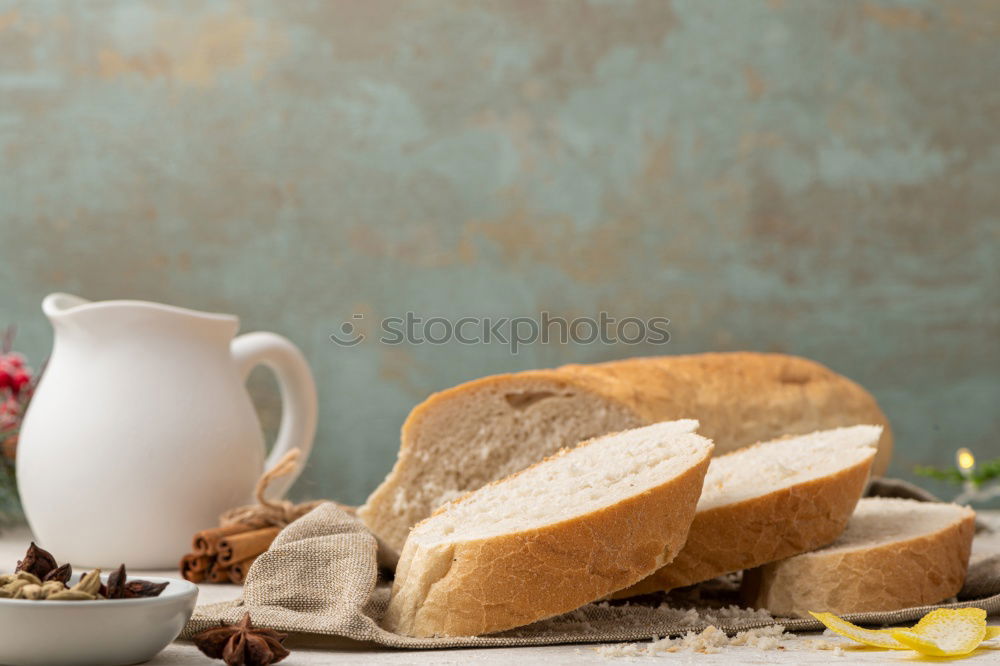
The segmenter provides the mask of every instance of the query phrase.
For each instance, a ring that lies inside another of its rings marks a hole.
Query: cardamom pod
[[[51,580],[43,583],[41,587],[42,598],[47,599],[52,595],[67,589],[61,581]]]
[[[3,591],[7,593],[7,598],[15,598],[18,591],[24,586],[32,584],[30,581],[23,579],[17,579],[4,586]]]
[[[15,574],[15,580],[22,580],[27,581],[32,584],[40,585],[42,581],[35,575],[26,571],[20,571]]]
[[[32,600],[38,600],[43,598],[42,589],[41,585],[37,585],[29,583],[29,584],[22,586],[18,591],[14,598],[18,598]]]
[[[95,569],[81,577],[77,584],[70,588],[73,591],[77,591],[82,592],[94,598],[100,589],[101,585],[100,573],[100,569]]]
[[[97,596],[75,589],[67,589],[51,595],[46,599],[50,600],[95,600]]]

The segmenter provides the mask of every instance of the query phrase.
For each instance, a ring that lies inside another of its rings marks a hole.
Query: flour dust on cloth
[[[575,611],[517,629],[480,637],[412,638],[387,631],[378,624],[388,604],[389,585],[379,581],[375,538],[357,519],[333,503],[322,504],[284,529],[249,570],[242,600],[199,606],[181,636],[187,638],[222,621],[236,623],[249,610],[255,624],[291,634],[303,642],[328,643],[330,638],[349,639],[395,648],[505,647],[569,643],[636,641],[701,631],[710,624],[728,633],[780,624],[789,630],[822,630],[824,626],[814,619],[773,618],[764,611],[735,613],[707,607],[691,609],[665,603],[591,603]],[[910,608],[891,612],[873,612],[848,615],[844,618],[859,624],[903,624],[917,619],[934,608],[980,607],[991,613],[1000,612],[1000,552],[974,561],[957,603]]]

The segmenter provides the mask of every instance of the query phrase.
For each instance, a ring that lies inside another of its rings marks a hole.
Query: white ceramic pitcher
[[[132,569],[176,567],[196,531],[217,525],[220,512],[250,502],[256,479],[292,447],[301,448],[303,462],[311,448],[316,426],[317,401],[313,379],[304,357],[290,341],[272,333],[250,333],[234,338],[240,324],[236,316],[206,313],[143,301],[93,302],[58,292],[45,298],[41,307],[54,327],[55,339],[52,355],[23,422],[17,456],[17,475],[24,512],[37,540],[60,560],[82,565],[112,567],[124,562]],[[262,430],[244,384],[251,369],[261,363],[276,372],[282,396],[283,412],[278,438],[266,463]],[[268,493],[275,497],[284,494],[301,470],[272,484]]]

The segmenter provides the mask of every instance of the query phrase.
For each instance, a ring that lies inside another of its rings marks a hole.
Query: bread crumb
[[[673,639],[668,637],[646,644],[630,643],[601,646],[596,650],[601,656],[614,657],[654,656],[667,653],[682,652],[695,652],[707,654],[717,653],[728,647],[746,647],[764,650],[774,650],[785,649],[781,642],[795,637],[791,634],[787,634],[783,625],[774,625],[739,632],[732,638],[712,624],[699,633],[692,631]]]
[[[634,643],[620,643],[600,646],[595,649],[599,655],[607,657],[629,657],[638,656],[646,654],[645,649],[638,644]]]
[[[832,651],[834,656],[844,656],[844,651],[841,644],[820,638],[821,639],[806,639],[802,641],[802,644],[810,648],[818,650],[825,650]]]
[[[780,645],[782,640],[791,638],[792,634],[786,634],[782,625],[772,625],[767,627],[738,632],[734,637],[730,639],[730,644],[736,646],[744,646],[767,650],[777,649]]]

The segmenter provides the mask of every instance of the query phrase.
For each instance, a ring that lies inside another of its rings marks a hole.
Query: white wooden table
[[[818,632],[800,634],[783,646],[787,649],[765,651],[753,648],[729,647],[713,654],[683,652],[663,654],[651,657],[612,658],[598,654],[596,645],[571,645],[536,647],[418,651],[403,651],[333,642],[320,648],[290,646],[294,652],[283,663],[289,666],[323,664],[479,664],[544,663],[548,666],[576,664],[655,663],[669,660],[675,663],[717,665],[740,663],[753,664],[821,664],[886,663],[911,664],[917,661],[913,652],[871,650],[854,646],[849,640],[836,637],[825,637]],[[223,662],[207,660],[191,643],[175,642],[147,664],[154,665],[206,665]],[[0,536],[0,568],[7,571],[22,557],[31,537],[27,528],[5,530]],[[200,587],[199,605],[238,598],[242,588],[231,585],[204,585]],[[966,659],[962,663],[1000,664],[1000,639]],[[839,657],[829,650],[818,650],[808,645],[810,640],[820,638],[843,645],[845,651]],[[144,574],[179,577],[178,570],[133,572],[137,575]],[[1000,512],[991,512],[990,520],[1000,525]],[[1000,550],[1000,544],[990,544],[990,551]],[[991,617],[991,624],[1000,624],[1000,617]]]

